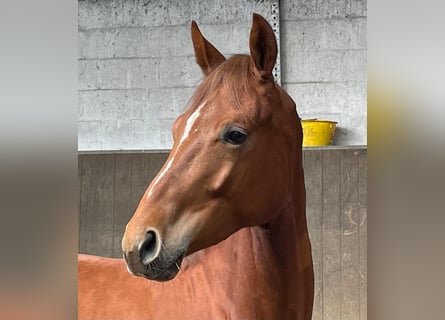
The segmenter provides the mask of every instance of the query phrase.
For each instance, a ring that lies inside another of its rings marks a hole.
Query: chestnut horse
[[[272,73],[277,54],[277,45],[273,31],[264,18],[254,13],[249,42],[251,55],[236,55],[226,60],[218,50],[204,38],[193,20],[191,30],[196,59],[204,74],[204,79],[197,89],[186,112],[177,118],[173,127],[174,144],[168,159],[143,196],[133,216],[126,227],[122,242],[124,260],[79,255],[78,312],[81,319],[311,319],[314,290],[312,258],[305,213],[305,190],[302,163],[302,131],[295,104],[288,94],[274,81]]]

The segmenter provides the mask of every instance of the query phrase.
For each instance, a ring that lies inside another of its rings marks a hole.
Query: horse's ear
[[[277,42],[273,31],[270,25],[263,17],[258,14],[254,13],[253,18],[252,26],[249,39],[250,53],[255,75],[263,81],[273,79],[272,71],[276,62],[277,54]]]
[[[191,30],[192,38],[195,54],[197,64],[200,66],[203,72],[207,76],[215,68],[227,59],[209,42],[204,38],[197,25],[195,21],[192,21],[191,26]]]

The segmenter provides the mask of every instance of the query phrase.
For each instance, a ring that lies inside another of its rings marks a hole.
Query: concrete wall
[[[301,118],[320,118],[338,121],[339,129],[336,134],[335,144],[348,145],[367,145],[367,105],[366,101],[367,63],[366,55],[367,51],[367,0],[320,1],[312,0],[282,0],[280,8],[281,24],[281,50],[282,82],[283,86],[296,102]]]
[[[193,18],[197,21],[202,31],[223,54],[248,53],[248,39],[252,12],[257,12],[266,17],[270,16],[271,9],[269,1],[252,1],[220,0],[212,1],[190,0],[150,1],[100,0],[98,1],[79,1],[79,115],[78,130],[79,150],[154,149],[167,149],[171,147],[172,140],[170,130],[174,119],[183,111],[196,86],[202,77],[201,71],[195,62],[190,33],[190,23]]]
[[[248,33],[250,28],[252,11],[271,19],[271,1],[258,1],[217,0],[209,1],[191,0],[149,1],[101,0],[96,1],[79,1],[79,111],[78,132],[79,150],[106,150],[169,149],[172,141],[170,131],[173,121],[184,109],[195,87],[202,77],[199,67],[195,64],[190,36],[190,20],[195,18],[207,38],[226,55],[248,52]],[[339,121],[340,130],[336,140],[337,144],[366,144],[366,2],[348,0],[330,1],[301,0],[297,1],[282,0],[280,4],[281,14],[281,73],[284,87],[296,100],[300,114],[304,117],[326,118]]]

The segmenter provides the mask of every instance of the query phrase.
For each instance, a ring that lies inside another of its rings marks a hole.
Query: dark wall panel
[[[167,151],[162,153],[126,153],[104,154],[79,154],[79,182],[80,186],[79,215],[79,252],[84,253],[114,257],[121,257],[121,241],[125,226],[131,217],[148,185],[165,161],[168,155]]]
[[[363,148],[332,148],[326,149],[308,148],[303,151],[303,156],[307,194],[307,214],[309,231],[312,244],[315,278],[315,297],[313,319],[366,319],[367,293],[367,150]],[[79,155],[79,252],[114,257],[121,257],[121,240],[125,226],[131,217],[148,185],[162,166],[168,156],[167,152],[139,153],[83,154]]]

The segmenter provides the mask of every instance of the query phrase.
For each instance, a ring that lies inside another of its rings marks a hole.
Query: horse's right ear
[[[191,26],[191,32],[192,38],[195,54],[197,64],[200,66],[203,72],[207,76],[214,69],[219,65],[226,60],[224,56],[209,42],[204,38],[197,25],[195,21],[192,21]]]

